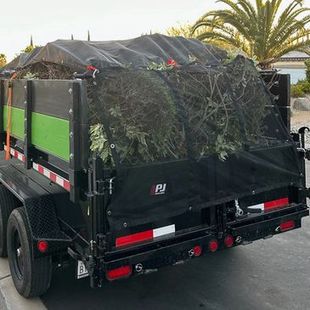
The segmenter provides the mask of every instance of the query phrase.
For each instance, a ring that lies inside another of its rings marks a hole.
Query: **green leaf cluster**
[[[104,163],[109,164],[112,162],[112,156],[111,151],[108,140],[104,131],[103,125],[101,124],[95,124],[90,126],[90,140],[91,142],[90,149],[92,152],[97,154],[103,159]]]
[[[152,71],[166,71],[173,70],[175,66],[169,65],[163,62],[158,64],[159,63],[151,62],[150,62],[147,68],[147,70]]]
[[[295,85],[294,83],[291,87],[291,97],[295,98],[300,97],[302,97],[306,95],[306,94],[310,94],[310,82],[306,79],[302,80],[299,80]]]

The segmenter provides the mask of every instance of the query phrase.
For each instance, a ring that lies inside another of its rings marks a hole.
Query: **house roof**
[[[310,58],[310,54],[309,56],[307,53],[304,52],[295,51],[291,52],[290,52],[284,55],[280,58],[282,60],[283,59],[287,60],[292,59],[308,59]]]

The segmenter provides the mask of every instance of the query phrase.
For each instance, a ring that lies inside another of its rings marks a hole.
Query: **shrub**
[[[306,78],[309,83],[310,83],[310,59],[309,59],[305,61],[306,69]]]
[[[302,90],[305,94],[310,94],[310,83],[309,81],[305,79],[306,80],[299,80],[297,83],[298,86],[299,84]]]
[[[306,79],[302,80],[300,80],[295,84],[291,86],[291,96],[294,97],[301,97],[305,95],[306,94],[310,94],[310,81],[309,81]]]
[[[291,86],[291,96],[295,98],[299,97],[303,97],[305,94],[301,85],[299,84],[294,84],[292,85]]]

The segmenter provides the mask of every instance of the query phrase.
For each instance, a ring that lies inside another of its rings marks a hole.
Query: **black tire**
[[[46,292],[50,286],[52,271],[52,261],[50,256],[41,257],[33,259],[33,252],[31,235],[27,218],[23,207],[13,210],[9,218],[7,228],[7,243],[9,263],[12,278],[16,288],[19,293],[26,298],[39,296]]]
[[[13,194],[6,188],[2,185],[0,185],[0,257],[7,257],[7,225],[8,219],[13,209],[17,208],[21,204]]]

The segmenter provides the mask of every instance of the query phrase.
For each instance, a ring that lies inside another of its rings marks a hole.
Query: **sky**
[[[216,1],[204,0],[121,0],[54,0],[50,1],[40,0],[25,1],[21,0],[1,1],[0,10],[0,53],[5,53],[10,61],[22,49],[29,44],[31,34],[35,45],[44,45],[49,42],[59,39],[70,39],[72,33],[75,39],[86,40],[88,30],[90,31],[92,40],[102,40],[125,39],[139,36],[144,33],[155,32],[163,32],[169,27],[188,22],[193,22],[209,10],[222,7]],[[310,0],[304,0],[305,4],[310,8]]]

